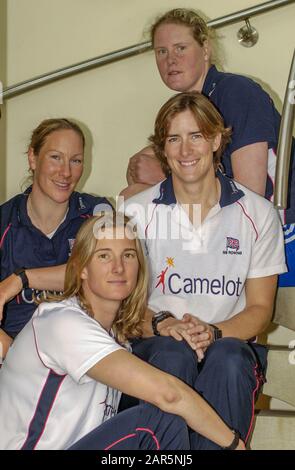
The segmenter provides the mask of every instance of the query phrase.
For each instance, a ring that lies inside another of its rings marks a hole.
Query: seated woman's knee
[[[235,338],[222,338],[211,345],[207,352],[207,358],[219,363],[220,367],[230,368],[230,370],[243,370],[243,366],[251,363],[255,360],[250,348],[246,342],[242,340]]]
[[[135,355],[166,372],[170,373],[175,376],[183,380],[188,384],[192,384],[196,377],[197,371],[197,358],[195,353],[185,341],[177,341],[173,338],[169,337],[153,337],[136,343],[133,347],[133,351]]]

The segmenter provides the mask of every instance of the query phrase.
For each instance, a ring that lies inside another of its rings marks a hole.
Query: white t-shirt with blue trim
[[[123,349],[97,321],[87,315],[80,307],[74,297],[61,302],[41,303],[32,318],[18,336],[9,350],[0,373],[0,420],[1,424],[0,449],[66,449],[109,418],[116,414],[121,393],[87,376],[87,371],[104,358],[115,351]]]
[[[201,225],[197,223],[192,225],[183,207],[176,201],[171,177],[159,184],[125,201],[125,213],[136,222],[140,235],[145,241],[150,271],[149,306],[153,311],[168,310],[180,318],[187,312],[208,323],[219,322],[230,318],[245,308],[246,303],[245,292],[246,279],[263,277],[286,272],[282,227],[277,213],[270,202],[218,172],[218,176],[221,186],[221,197],[219,203],[212,208]]]

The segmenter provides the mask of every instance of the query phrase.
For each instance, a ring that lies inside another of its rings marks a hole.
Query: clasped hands
[[[207,323],[203,322],[199,318],[189,314],[184,314],[183,318],[179,320],[175,318],[168,318],[158,324],[158,330],[161,336],[171,336],[179,341],[186,340],[189,345],[196,353],[198,358],[198,362],[201,362],[204,356],[206,350],[214,340],[213,327]]]

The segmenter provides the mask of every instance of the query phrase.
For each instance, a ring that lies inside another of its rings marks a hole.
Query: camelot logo
[[[290,352],[289,357],[289,362],[291,365],[295,365],[295,340],[292,340],[289,344],[289,349],[293,349],[294,350]]]
[[[228,279],[224,275],[219,278],[213,278],[211,279],[207,278],[182,276],[177,272],[169,272],[170,267],[175,269],[174,258],[166,257],[166,265],[162,270],[157,277],[157,282],[154,289],[160,289],[165,296],[167,289],[171,295],[172,294],[178,295],[182,293],[197,295],[219,295],[232,297],[233,296],[240,297],[242,282],[239,277],[236,279]]]
[[[155,289],[158,288],[162,288],[162,293],[165,294],[165,277],[169,267],[175,267],[174,264],[174,258],[167,257],[166,260],[166,262],[167,266],[161,272],[157,277],[159,280],[155,287]]]

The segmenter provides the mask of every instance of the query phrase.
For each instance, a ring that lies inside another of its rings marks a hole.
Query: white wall
[[[45,117],[64,116],[78,120],[91,138],[87,153],[88,163],[82,183],[83,190],[108,196],[117,194],[125,184],[125,173],[129,157],[145,144],[147,136],[152,132],[154,117],[160,106],[171,93],[162,85],[155,66],[152,52],[144,54],[75,76],[10,99],[6,104],[7,122],[6,163],[7,198],[20,191],[20,184],[27,168],[25,150],[31,130]],[[142,34],[144,27],[151,23],[155,15],[177,6],[197,7],[211,19],[258,4],[259,0],[194,1],[156,0],[56,0],[8,0],[7,81],[10,85],[46,72],[145,40]],[[294,28],[295,4],[256,17],[252,22],[259,32],[260,38],[257,46],[247,49],[238,44],[236,34],[241,24],[231,25],[219,31],[223,48],[226,52],[224,69],[249,75],[258,79],[266,84],[279,106],[283,98],[294,45]]]

